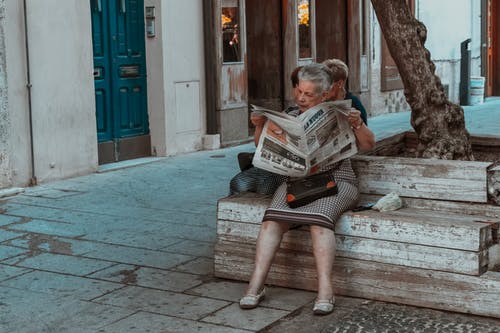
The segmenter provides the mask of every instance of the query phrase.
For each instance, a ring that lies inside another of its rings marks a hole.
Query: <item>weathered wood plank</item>
[[[421,198],[415,198],[403,197],[403,206],[409,208],[432,210],[438,211],[442,213],[449,212],[453,214],[472,215],[478,216],[478,219],[490,218],[494,221],[500,222],[500,206],[496,206],[491,204],[479,203],[462,202],[438,200]],[[378,201],[383,195],[361,194],[359,204],[361,205]]]
[[[403,266],[414,267],[473,275],[479,275],[485,272],[488,267],[489,249],[477,252],[436,247],[366,238],[336,235],[337,247],[337,257],[342,257],[356,259],[369,260],[377,262],[395,264]],[[234,242],[243,244],[255,245],[259,230],[259,225],[255,224],[218,220],[217,227],[217,240],[224,242]],[[281,249],[300,251],[312,253],[312,244],[308,228],[302,228],[298,230],[291,230],[285,234],[281,243]]]
[[[334,265],[333,284],[337,294],[438,309],[500,318],[500,272],[488,272],[479,277],[378,263],[355,259],[337,258]],[[311,254],[297,251],[283,251],[279,250],[267,279],[267,283],[281,286],[316,291],[316,274]],[[224,278],[248,281],[253,268],[254,247],[250,245],[240,244],[229,242],[220,242],[216,245],[215,268],[215,276]]]
[[[353,168],[357,175],[362,175],[359,180],[359,188],[362,193],[375,194],[385,194],[394,191],[402,196],[459,201],[478,202],[487,202],[486,182],[487,176],[487,167],[492,164],[488,162],[462,161],[452,161],[429,159],[423,159],[358,155],[352,158]]]
[[[385,213],[369,210],[356,213],[346,212],[336,224],[335,233],[339,235],[361,237],[416,244],[471,251],[477,251],[485,249],[494,243],[492,225],[498,225],[499,221],[491,225],[479,222],[486,222],[485,218],[460,214],[444,213],[428,210],[404,208],[399,210]],[[256,197],[255,195],[244,195],[225,198],[218,201],[218,220],[235,221],[260,224],[265,210],[269,202],[269,198]]]

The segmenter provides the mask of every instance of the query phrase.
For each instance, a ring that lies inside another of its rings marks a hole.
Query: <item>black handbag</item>
[[[300,207],[320,198],[337,194],[338,190],[337,185],[330,171],[326,171],[318,174],[313,174],[313,175],[298,179],[291,179],[287,180],[287,190],[286,201],[290,208],[295,208]]]

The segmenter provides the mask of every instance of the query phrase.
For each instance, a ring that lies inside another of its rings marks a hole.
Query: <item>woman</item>
[[[240,307],[244,309],[256,308],[265,295],[264,283],[275,254],[279,247],[283,235],[293,225],[309,225],[311,234],[318,279],[318,295],[312,311],[316,314],[327,314],[332,312],[334,307],[334,298],[331,277],[333,262],[335,254],[335,236],[333,230],[336,222],[343,212],[356,206],[359,194],[356,184],[356,178],[348,158],[320,170],[325,171],[329,170],[335,178],[338,188],[338,195],[321,198],[306,205],[293,209],[288,207],[285,200],[286,192],[286,183],[282,183],[275,193],[270,206],[265,213],[257,241],[255,267],[245,295],[240,301]],[[324,64],[311,64],[303,67],[298,73],[299,81],[297,88],[297,108],[289,109],[288,113],[295,116],[328,99],[332,84],[332,73]],[[352,110],[347,118],[353,128],[359,148],[368,150],[374,147],[374,135],[364,124],[358,110]],[[263,126],[264,120],[258,125]]]

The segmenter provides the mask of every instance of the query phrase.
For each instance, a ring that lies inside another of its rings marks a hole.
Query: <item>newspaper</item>
[[[252,112],[263,115],[280,127],[283,131],[275,130],[268,120],[264,126],[253,160],[254,166],[279,174],[294,177],[302,177],[317,172],[321,167],[329,165],[351,156],[357,153],[356,138],[347,120],[347,116],[351,106],[351,100],[338,101],[322,103],[313,107],[296,117],[289,115],[284,112],[279,112],[252,105]]]

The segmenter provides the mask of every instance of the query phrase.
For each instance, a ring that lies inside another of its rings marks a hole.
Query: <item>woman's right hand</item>
[[[258,145],[261,133],[262,133],[263,127],[266,121],[267,121],[267,117],[261,114],[255,113],[251,113],[250,118],[250,120],[255,127],[254,136],[254,142],[256,146]]]
[[[263,127],[267,119],[268,118],[264,115],[255,113],[251,113],[250,118],[250,120],[255,127]]]

